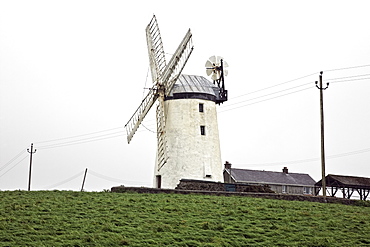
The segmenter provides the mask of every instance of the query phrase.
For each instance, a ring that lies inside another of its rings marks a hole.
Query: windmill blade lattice
[[[188,60],[193,50],[192,37],[192,35],[190,29],[189,29],[176,51],[172,57],[168,65],[165,70],[163,78],[164,82],[165,90],[166,97],[169,94],[172,89],[173,86],[180,75]]]
[[[146,29],[146,33],[148,52],[150,63],[152,78],[153,84],[157,84],[161,85],[163,82],[162,78],[164,71],[166,67],[166,63],[164,50],[159,28],[155,15],[154,15],[152,19],[148,25]]]
[[[143,120],[157,99],[158,98],[158,94],[152,90],[149,91],[149,92],[135,112],[129,120],[125,126],[127,134],[127,140],[129,144],[131,140],[136,131]]]

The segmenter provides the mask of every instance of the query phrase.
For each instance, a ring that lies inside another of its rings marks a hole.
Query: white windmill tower
[[[213,83],[201,76],[183,75],[181,73],[193,50],[190,28],[168,64],[166,62],[161,37],[156,18],[154,15],[146,30],[146,34],[153,86],[136,111],[125,126],[127,133],[127,139],[129,144],[139,126],[154,103],[158,101],[156,114],[157,126],[157,151],[154,175],[154,187],[161,188],[175,188],[180,179],[191,179],[217,181],[223,181],[222,168],[217,119],[216,105],[227,100],[227,92],[224,86],[223,58],[213,56],[206,64],[207,75],[212,75]]]

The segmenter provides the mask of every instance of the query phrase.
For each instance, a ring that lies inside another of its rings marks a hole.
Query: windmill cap
[[[219,94],[219,88],[211,82],[202,76],[190,75],[185,75],[181,74],[168,95],[166,100],[170,99],[189,98],[194,98],[207,99],[215,102]]]

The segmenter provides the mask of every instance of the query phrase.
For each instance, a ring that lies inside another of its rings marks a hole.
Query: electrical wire
[[[370,79],[370,77],[368,78],[360,78],[348,80],[344,80],[331,82],[332,83],[336,83],[347,82],[354,81],[365,80]]]
[[[142,126],[150,132],[155,133],[159,133],[157,132],[152,130],[147,127],[142,123],[141,124]]]
[[[287,95],[310,89],[311,87],[306,88],[301,90],[297,90],[293,92],[281,95],[263,100],[240,106],[231,108],[229,109],[224,109],[231,106],[240,104],[257,99],[266,97],[275,94],[293,89],[299,87],[311,84],[311,82],[310,82],[286,89],[285,89],[267,94],[250,99],[245,100],[230,104],[223,106],[219,107],[221,108],[219,112],[220,113],[252,105],[266,101],[281,97]],[[354,78],[357,77],[366,76],[370,75],[370,74],[365,74],[361,75],[356,75],[345,77],[338,78],[334,78],[334,80],[338,80],[339,81],[330,82],[333,83],[348,82],[352,81],[365,80],[370,79],[370,78]],[[272,88],[273,86],[271,87],[270,87],[259,90],[250,93],[253,93],[261,91]],[[307,77],[312,75],[314,74],[311,74],[306,76],[295,79],[296,80]],[[341,79],[345,79],[348,78],[352,78],[354,79],[343,80],[339,80]],[[281,85],[287,83],[287,82],[279,84],[278,84],[274,86]],[[238,97],[249,95],[247,94],[243,94],[245,95],[237,96]],[[357,66],[360,67],[365,67],[363,66]],[[287,81],[290,82],[295,80],[290,80],[292,81]]]
[[[363,65],[348,67],[333,69],[328,70],[324,70],[325,72],[336,71],[343,70],[354,69],[366,67],[370,67],[370,63],[369,65]]]
[[[269,89],[286,84],[292,82],[309,77],[317,74],[319,72],[314,72],[316,73],[307,74],[309,75],[304,76],[294,79],[284,82],[271,86],[264,88],[248,93],[233,97],[231,100],[233,100],[237,98],[252,94]]]
[[[42,141],[35,142],[34,144],[39,144],[43,143],[54,142],[62,140],[71,139],[79,137],[91,135],[100,133],[114,130],[121,129],[123,128],[121,127],[117,127],[115,128],[114,128],[98,131],[84,134],[78,135],[67,137],[55,139],[52,140]]]
[[[233,110],[244,107],[260,103],[266,101],[272,100],[278,98],[288,95],[296,93],[310,89],[314,88],[312,87],[308,87],[303,89],[302,89],[291,92],[284,94],[273,97],[266,99],[255,102],[248,104],[236,107],[229,109],[224,110],[220,110],[219,113],[221,113]]]
[[[138,183],[145,184],[142,182],[132,181],[128,181],[120,179],[114,178],[98,173],[91,170],[89,170],[88,173],[94,176],[111,182],[120,183],[128,183],[126,182],[133,183]]]
[[[115,133],[107,134],[103,135],[86,138],[82,139],[69,141],[65,142],[52,144],[38,147],[38,149],[48,149],[62,147],[67,146],[80,144],[93,142],[102,140],[120,137],[126,136],[126,134],[122,134],[121,132],[117,132]]]
[[[42,146],[40,146],[37,148],[41,150],[44,149],[50,149],[74,145],[88,143],[98,141],[115,138],[127,136],[127,134],[122,132],[125,132],[123,131],[118,131],[120,132],[115,132],[113,133],[96,136],[80,139],[63,142],[54,143]],[[147,130],[151,132],[156,133],[145,126],[143,125]],[[146,130],[140,130],[137,132],[142,132]],[[59,138],[62,139],[69,139],[67,138]],[[99,132],[94,132],[97,133]]]
[[[342,77],[336,78],[326,79],[326,81],[332,81],[351,78],[357,77],[370,76],[370,74],[363,74],[361,75],[357,75]]]
[[[24,157],[14,165],[1,175],[0,174],[0,179],[2,177],[15,167],[19,164],[25,159],[29,156],[27,155]]]
[[[78,174],[74,175],[71,177],[67,179],[52,185],[44,188],[48,189],[54,188],[61,185],[62,185],[75,179],[79,177],[85,173],[83,172],[79,172]]]
[[[370,152],[370,148],[366,148],[366,149],[357,150],[349,152],[339,154],[331,155],[327,156],[328,159],[338,158],[347,156],[359,154],[363,153]]]
[[[279,162],[265,163],[245,164],[242,166],[271,166],[284,165],[288,165],[304,163],[318,161],[322,158],[309,158],[307,159],[298,160]],[[370,148],[366,148],[366,149],[357,150],[349,152],[326,156],[326,159],[332,159],[339,158],[347,156],[360,154],[368,152],[370,152]]]
[[[308,83],[307,83],[293,87],[286,89],[274,92],[260,96],[253,98],[241,101],[236,103],[230,104],[226,105],[228,106],[222,106],[224,107],[222,108],[227,107],[243,103],[249,101],[250,101],[261,98],[265,97],[279,93],[290,90],[296,88],[308,85],[308,84],[312,84],[312,82]]]
[[[320,72],[317,72],[309,74],[305,76],[304,76],[294,79],[284,82],[268,87],[264,88],[248,93],[233,97],[234,98],[229,99],[229,101],[241,97],[251,94],[252,94],[269,89],[286,84],[292,82],[302,79],[318,74]],[[370,67],[370,65],[361,65],[359,66],[348,67],[342,68],[332,69],[328,70],[324,70],[325,72],[334,71],[344,70],[360,68],[366,67]],[[363,75],[359,75],[356,77],[360,76],[362,76]],[[331,80],[335,80],[333,79],[328,79]],[[366,74],[366,76],[368,75],[370,74]],[[339,78],[342,79],[344,78]],[[365,76],[364,74],[363,76]],[[357,76],[353,76],[355,77]],[[328,81],[327,79],[326,81]]]
[[[26,151],[24,150],[26,149],[22,149],[19,153],[10,160],[0,168],[0,172],[1,171],[4,169],[13,162]]]

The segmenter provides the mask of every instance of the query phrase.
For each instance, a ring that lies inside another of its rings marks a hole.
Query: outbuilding
[[[337,175],[330,174],[325,177],[327,191],[329,195],[334,197],[339,190],[342,192],[343,198],[350,199],[355,191],[357,192],[361,200],[365,200],[368,198],[370,191],[370,178],[362,177],[351,176]],[[316,183],[317,188],[322,188],[322,179]],[[318,189],[317,194],[320,193]]]

